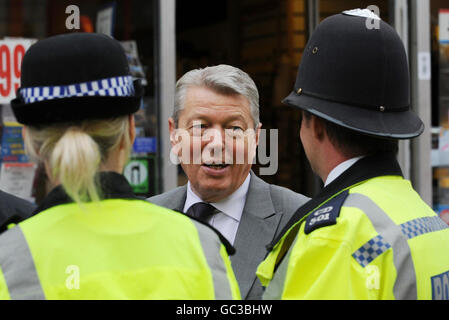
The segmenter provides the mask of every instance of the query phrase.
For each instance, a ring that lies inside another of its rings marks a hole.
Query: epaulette
[[[317,229],[327,226],[333,225],[337,223],[337,219],[340,214],[340,210],[345,200],[349,193],[349,190],[345,190],[330,200],[321,205],[321,206],[308,215],[305,226],[304,233],[308,234]]]

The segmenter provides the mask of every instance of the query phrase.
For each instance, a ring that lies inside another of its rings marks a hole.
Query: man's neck
[[[251,176],[249,173],[247,177],[240,186],[229,195],[216,201],[209,201],[196,194],[192,188],[192,183],[191,185],[190,180],[187,185],[187,195],[186,200],[184,206],[184,213],[192,205],[197,202],[207,202],[211,203],[218,209],[227,214],[231,216],[234,214],[233,209],[238,208],[241,204],[241,207],[238,214],[240,214],[243,209],[245,202],[246,196],[249,188]],[[238,220],[241,218],[237,217],[235,218]]]

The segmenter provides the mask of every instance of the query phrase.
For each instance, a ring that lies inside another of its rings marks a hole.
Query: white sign
[[[431,57],[430,52],[419,52],[418,55],[418,79],[421,80],[431,80]]]
[[[32,195],[32,188],[35,175],[36,168],[36,164],[32,163],[9,163],[5,162],[1,164],[0,179],[0,189],[3,191],[24,199],[30,200]]]
[[[112,37],[113,35],[114,19],[114,15],[115,7],[116,6],[113,5],[101,10],[97,13],[96,28],[96,32],[99,33],[105,34]]]
[[[148,172],[147,168],[142,162],[138,161],[130,161],[126,166],[124,170],[124,174],[131,186],[137,186],[142,184],[146,181],[148,176]]]
[[[449,43],[449,9],[440,9],[439,14],[439,39],[440,43]]]
[[[16,97],[16,91],[20,86],[21,66],[23,57],[26,51],[36,40],[28,39],[19,39],[15,40],[9,39],[7,40],[0,40],[0,104],[9,104],[11,100]]]

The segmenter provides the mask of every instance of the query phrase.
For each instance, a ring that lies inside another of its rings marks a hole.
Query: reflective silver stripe
[[[197,229],[202,247],[208,264],[212,274],[215,294],[215,299],[220,300],[232,300],[233,298],[225,264],[220,253],[221,245],[222,245],[217,235],[210,229],[206,226],[193,220],[191,220],[195,225]]]
[[[298,237],[296,236],[294,241],[290,247],[287,253],[279,265],[272,279],[266,289],[263,295],[263,300],[281,300],[284,289],[284,286],[286,282],[286,276],[287,274],[289,261],[294,247],[295,247]]]
[[[397,276],[393,291],[396,299],[407,300],[413,300],[417,299],[416,275],[409,245],[407,239],[402,232],[401,227],[395,224],[385,212],[374,203],[371,199],[364,195],[360,194],[350,194],[344,203],[344,207],[354,207],[362,210],[372,223],[375,229],[391,246],[393,250],[393,258],[395,267],[397,272]]]
[[[35,300],[46,299],[38,277],[30,250],[20,226],[16,226],[0,235],[0,266],[3,272],[4,278],[6,282],[11,299],[16,300]]]

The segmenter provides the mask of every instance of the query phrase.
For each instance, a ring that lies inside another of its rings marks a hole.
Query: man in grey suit
[[[268,184],[254,174],[251,167],[258,143],[261,126],[259,119],[259,96],[255,83],[246,73],[239,69],[228,65],[220,65],[201,69],[192,70],[179,79],[176,86],[175,105],[173,115],[169,120],[170,137],[173,148],[172,152],[180,162],[182,167],[188,178],[188,184],[162,194],[149,198],[150,202],[198,217],[217,229],[236,249],[236,254],[230,257],[243,299],[260,299],[264,290],[255,274],[258,264],[265,258],[267,251],[266,247],[283,227],[294,213],[308,198],[282,187]]]

